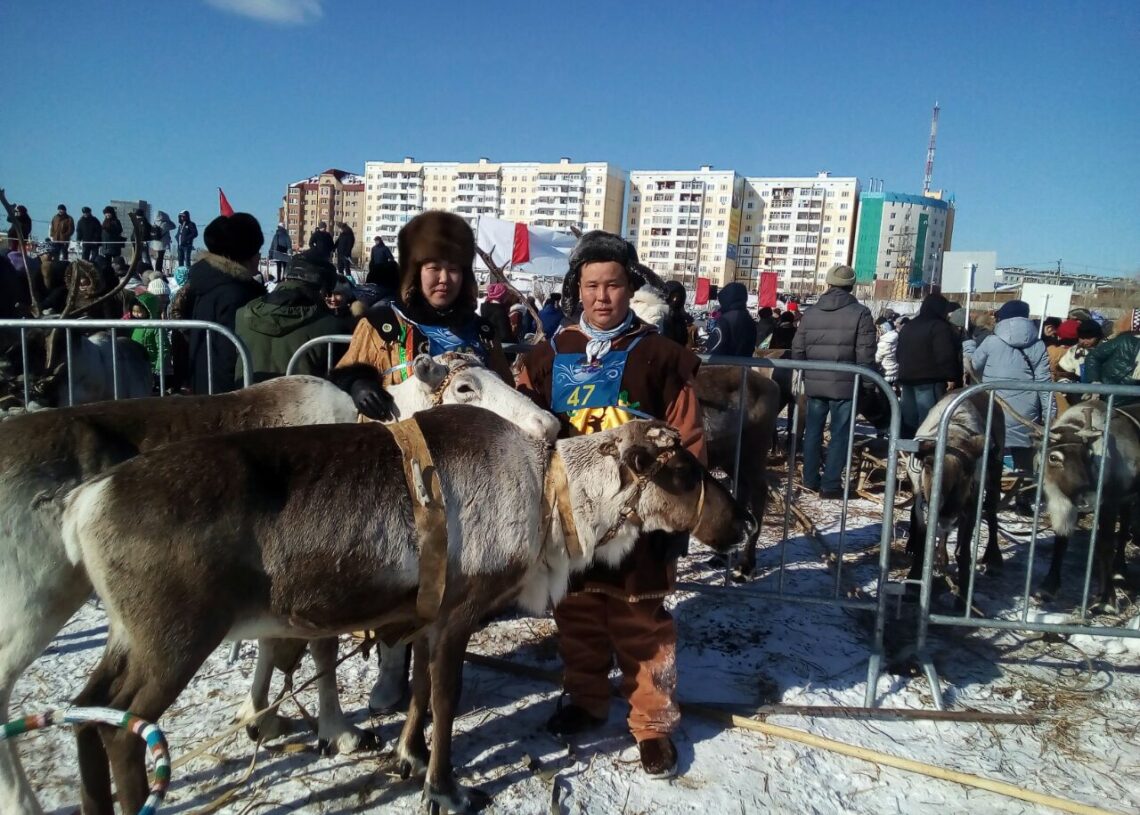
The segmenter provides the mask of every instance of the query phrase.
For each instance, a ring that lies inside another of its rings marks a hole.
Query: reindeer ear
[[[623,457],[623,461],[630,469],[636,473],[646,473],[656,463],[657,457],[656,453],[652,450],[647,448],[638,446],[626,451]]]
[[[448,367],[437,362],[429,354],[420,354],[415,357],[412,365],[414,376],[433,389],[439,386],[447,375]]]
[[[646,438],[658,448],[667,449],[671,449],[680,445],[680,436],[679,432],[667,426],[656,425],[649,428],[646,432]]]

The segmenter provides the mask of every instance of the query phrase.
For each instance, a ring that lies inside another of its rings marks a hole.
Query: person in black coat
[[[234,330],[237,310],[251,301],[266,294],[266,288],[255,278],[264,237],[257,219],[248,213],[236,213],[231,216],[219,216],[206,227],[204,234],[207,254],[190,267],[186,285],[179,291],[170,309],[176,318],[211,321]],[[215,335],[210,339],[211,351],[207,352],[207,331],[188,331],[186,355],[188,384],[195,394],[219,393],[233,390],[238,386],[235,377],[238,352],[231,343]]]
[[[684,346],[689,346],[690,328],[693,323],[693,318],[685,309],[687,295],[684,286],[679,281],[670,280],[665,283],[665,300],[668,308],[668,312],[664,320],[663,335]]]
[[[898,381],[901,386],[902,429],[904,438],[911,438],[930,410],[948,390],[961,385],[963,373],[962,345],[959,331],[947,319],[952,305],[943,295],[935,293],[927,296],[920,307],[918,315],[899,329],[896,357],[898,364]]]
[[[346,275],[351,268],[351,255],[355,245],[355,235],[352,229],[344,222],[338,224],[339,232],[336,239],[335,246],[337,257],[337,270],[339,274]]]
[[[117,215],[115,208],[108,206],[103,209],[104,218],[101,227],[101,239],[102,243],[101,254],[108,258],[120,257],[122,253],[123,239],[123,226]]]
[[[86,261],[93,261],[98,254],[100,242],[102,237],[102,228],[98,219],[93,216],[91,208],[84,206],[81,211],[81,216],[76,223],[76,240],[81,244],[81,258]]]
[[[718,300],[721,306],[721,314],[716,323],[708,353],[715,355],[753,357],[757,342],[757,327],[747,310],[747,290],[743,284],[734,282],[725,286],[718,295]]]
[[[770,307],[764,307],[759,309],[757,323],[757,346],[761,346],[774,332],[777,324],[777,322]]]
[[[796,333],[796,325],[794,312],[786,311],[781,313],[774,327],[768,349],[777,349],[790,350]]]

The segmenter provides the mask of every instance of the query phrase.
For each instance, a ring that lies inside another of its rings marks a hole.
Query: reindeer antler
[[[490,253],[476,245],[476,251],[487,266],[491,277],[502,283],[519,298],[519,302],[523,304],[534,320],[536,325],[535,342],[541,342],[545,337],[541,320],[538,313],[529,303],[526,298],[507,278],[503,269],[495,263]]]
[[[39,317],[42,310],[36,292],[28,262],[25,246],[25,242],[28,236],[24,235],[22,225],[14,213],[14,209],[8,200],[4,189],[0,187],[0,201],[8,217],[9,221],[13,223],[19,242],[19,248],[24,264],[24,269],[29,289],[30,305],[33,317]]]

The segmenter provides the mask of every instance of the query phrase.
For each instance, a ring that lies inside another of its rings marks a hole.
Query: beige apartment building
[[[399,162],[369,161],[364,168],[364,241],[370,246],[375,235],[380,235],[393,252],[397,252],[396,238],[400,228],[415,215],[426,210],[447,210],[461,215],[474,226],[481,215],[568,231],[572,227],[584,230],[603,229],[619,233],[621,227],[625,178],[620,168],[605,162],[574,163],[567,157],[556,163],[518,162],[492,162],[484,157],[473,163],[447,162],[418,162],[409,156]]]
[[[860,190],[859,179],[852,177],[833,177],[825,171],[814,177],[746,177],[743,201],[743,222],[740,237],[736,275],[754,293],[757,289],[760,271],[775,271],[778,276],[778,290],[782,293],[805,294],[824,290],[827,270],[836,263],[851,265],[856,234],[856,221]]]
[[[723,285],[736,279],[736,265],[745,179],[732,170],[716,170],[707,164],[694,171],[634,171],[630,173],[629,207],[627,217],[627,237],[636,247],[640,260],[666,279],[676,279],[694,289],[697,277],[708,278],[712,284]]]
[[[364,232],[365,186],[363,177],[337,169],[329,169],[318,175],[290,184],[286,191],[279,214],[280,220],[286,224],[295,252],[307,248],[309,237],[319,222],[324,221],[335,238],[337,232],[335,223],[344,222],[353,230],[356,240],[353,257],[357,265],[371,241],[370,237],[366,245]]]

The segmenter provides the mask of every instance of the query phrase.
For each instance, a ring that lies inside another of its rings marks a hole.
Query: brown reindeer
[[[70,558],[82,560],[107,608],[110,629],[105,653],[76,704],[113,706],[155,721],[171,705],[208,655],[226,638],[268,636],[315,639],[366,628],[390,635],[417,632],[412,704],[395,752],[407,771],[426,769],[426,801],[454,812],[474,812],[485,799],[457,783],[452,767],[451,741],[465,647],[484,614],[514,599],[530,611],[541,611],[564,596],[570,574],[596,560],[619,564],[643,530],[687,531],[716,550],[726,550],[747,535],[754,521],[681,445],[678,434],[660,422],[632,422],[614,430],[558,441],[553,451],[563,464],[570,513],[545,512],[550,447],[488,411],[456,404],[415,417],[431,455],[446,520],[446,579],[438,614],[428,622],[416,615],[421,563],[403,457],[391,431],[382,425],[337,425],[240,433],[176,445],[134,459],[70,493],[63,532]],[[91,815],[112,813],[107,756],[124,812],[135,812],[148,794],[143,745],[122,730],[82,727],[78,734],[83,809]],[[336,486],[354,484],[376,499],[363,504]],[[433,722],[430,758],[423,730],[429,696]],[[151,509],[141,518],[133,501],[145,486]],[[578,546],[568,546],[565,529],[575,528]]]

